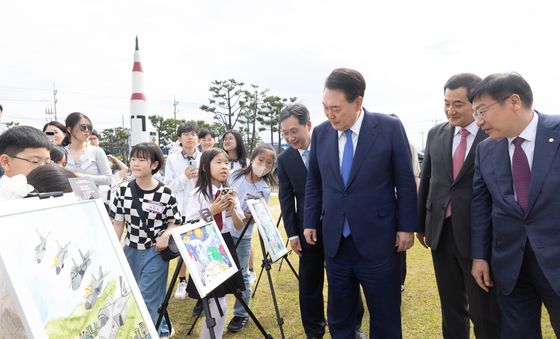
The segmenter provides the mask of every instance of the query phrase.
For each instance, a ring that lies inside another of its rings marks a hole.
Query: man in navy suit
[[[279,197],[283,222],[292,249],[299,257],[299,299],[302,323],[308,339],[324,337],[326,323],[324,313],[323,287],[324,283],[324,266],[325,258],[322,244],[321,229],[317,228],[319,241],[316,246],[308,245],[303,235],[304,206],[305,198],[305,186],[311,141],[311,131],[312,125],[308,109],[302,104],[296,103],[284,107],[279,116],[279,120],[283,139],[291,146],[280,154],[278,158]],[[360,328],[364,310],[360,294],[357,303],[359,307],[358,322],[356,330],[356,338],[360,338],[365,336]]]
[[[480,143],[477,150],[473,183],[473,198],[471,212],[473,275],[479,286],[486,291],[493,287],[493,279],[489,269],[490,261],[497,285],[502,313],[502,338],[541,338],[541,313],[542,303],[546,306],[556,336],[560,336],[560,154],[560,117],[546,115],[532,110],[533,95],[529,85],[518,73],[492,74],[474,87],[471,94],[476,122],[490,137]]]
[[[405,251],[413,245],[413,233],[416,229],[416,186],[411,161],[410,147],[401,121],[385,114],[371,113],[361,107],[366,86],[363,76],[355,70],[343,68],[334,70],[326,80],[323,96],[323,107],[328,120],[314,129],[312,139],[306,190],[304,225],[304,235],[307,242],[313,245],[317,242],[317,231],[321,224],[321,217],[328,283],[328,320],[330,333],[333,338],[353,338],[357,319],[357,309],[355,302],[361,284],[370,312],[370,337],[402,338],[400,311],[400,257],[397,252]]]

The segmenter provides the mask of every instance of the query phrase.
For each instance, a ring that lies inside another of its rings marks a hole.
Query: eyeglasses
[[[294,136],[298,134],[300,130],[298,129],[300,128],[293,128],[287,131],[282,131],[281,135],[283,136],[281,137],[285,139],[290,136]]]
[[[25,161],[29,163],[31,168],[35,168],[41,166],[49,164],[52,164],[52,162],[50,159],[48,160],[39,161],[34,159],[32,160],[16,156],[11,156],[9,157]]]
[[[474,119],[477,120],[484,118],[485,118],[486,114],[492,106],[493,106],[499,103],[502,103],[514,94],[511,94],[507,96],[498,101],[496,101],[488,105],[484,105],[486,106],[482,107],[483,111],[480,109],[473,111],[473,115],[472,113]]]
[[[80,124],[79,127],[80,131],[87,131],[85,130],[93,131],[93,125],[91,124]]]

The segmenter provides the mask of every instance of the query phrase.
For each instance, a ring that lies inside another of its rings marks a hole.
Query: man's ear
[[[11,168],[10,157],[6,154],[1,154],[0,157],[0,166],[6,171],[4,172],[9,172]]]

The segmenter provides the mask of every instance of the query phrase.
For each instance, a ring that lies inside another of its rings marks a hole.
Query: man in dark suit
[[[471,94],[476,122],[490,137],[479,144],[475,161],[471,225],[472,229],[472,273],[478,284],[485,291],[494,289],[489,267],[490,261],[497,284],[502,314],[502,338],[541,338],[541,310],[543,302],[546,307],[556,336],[560,336],[560,165],[560,117],[542,114],[532,109],[533,94],[529,85],[518,73],[492,74],[475,86]]]
[[[500,316],[496,292],[486,293],[479,288],[471,274],[470,207],[472,195],[472,183],[474,168],[474,158],[476,145],[488,136],[474,123],[472,105],[468,98],[468,94],[472,87],[481,80],[478,76],[468,73],[453,75],[444,86],[445,103],[444,108],[448,121],[432,128],[428,133],[418,198],[418,239],[423,246],[431,249],[436,280],[441,304],[443,337],[450,339],[470,338],[470,318],[473,322],[476,338],[499,338]]]
[[[321,241],[315,246],[308,245],[303,235],[303,225],[305,193],[305,186],[311,139],[311,130],[312,126],[308,109],[304,105],[296,103],[289,105],[282,109],[279,118],[283,139],[291,146],[280,154],[278,158],[279,198],[284,226],[290,241],[291,248],[299,257],[299,299],[302,322],[307,338],[322,338],[325,332],[324,302],[323,297],[324,273],[324,253]],[[363,314],[363,306],[360,295],[357,302],[361,305],[356,333],[356,337],[360,338],[362,334],[360,327]],[[318,238],[322,240],[320,228],[318,228]]]
[[[400,257],[397,252],[405,251],[413,245],[413,233],[416,229],[416,186],[412,168],[409,144],[401,122],[386,114],[370,113],[361,107],[365,90],[365,80],[358,71],[343,68],[334,70],[326,80],[323,96],[323,107],[328,120],[313,130],[306,190],[304,225],[304,235],[307,242],[314,245],[318,241],[317,232],[322,220],[323,243],[325,250],[328,284],[328,320],[330,332],[333,338],[353,338],[357,309],[355,302],[361,284],[370,312],[370,337],[398,338],[402,336],[400,313]]]

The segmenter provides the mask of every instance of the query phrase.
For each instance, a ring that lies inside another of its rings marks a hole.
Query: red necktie
[[[467,145],[467,138],[470,133],[467,129],[462,128],[459,132],[461,138],[453,156],[453,178],[456,179],[464,163],[466,153]],[[448,218],[451,214],[451,203],[449,203],[446,212],[445,217]]]
[[[213,217],[220,231],[221,231],[223,227],[222,212],[216,213]],[[220,190],[218,190],[215,195],[215,200],[220,198]]]
[[[529,188],[531,177],[531,172],[527,157],[521,146],[525,139],[518,137],[512,141],[515,147],[512,159],[512,175],[517,201],[520,207],[526,212],[528,201]]]

